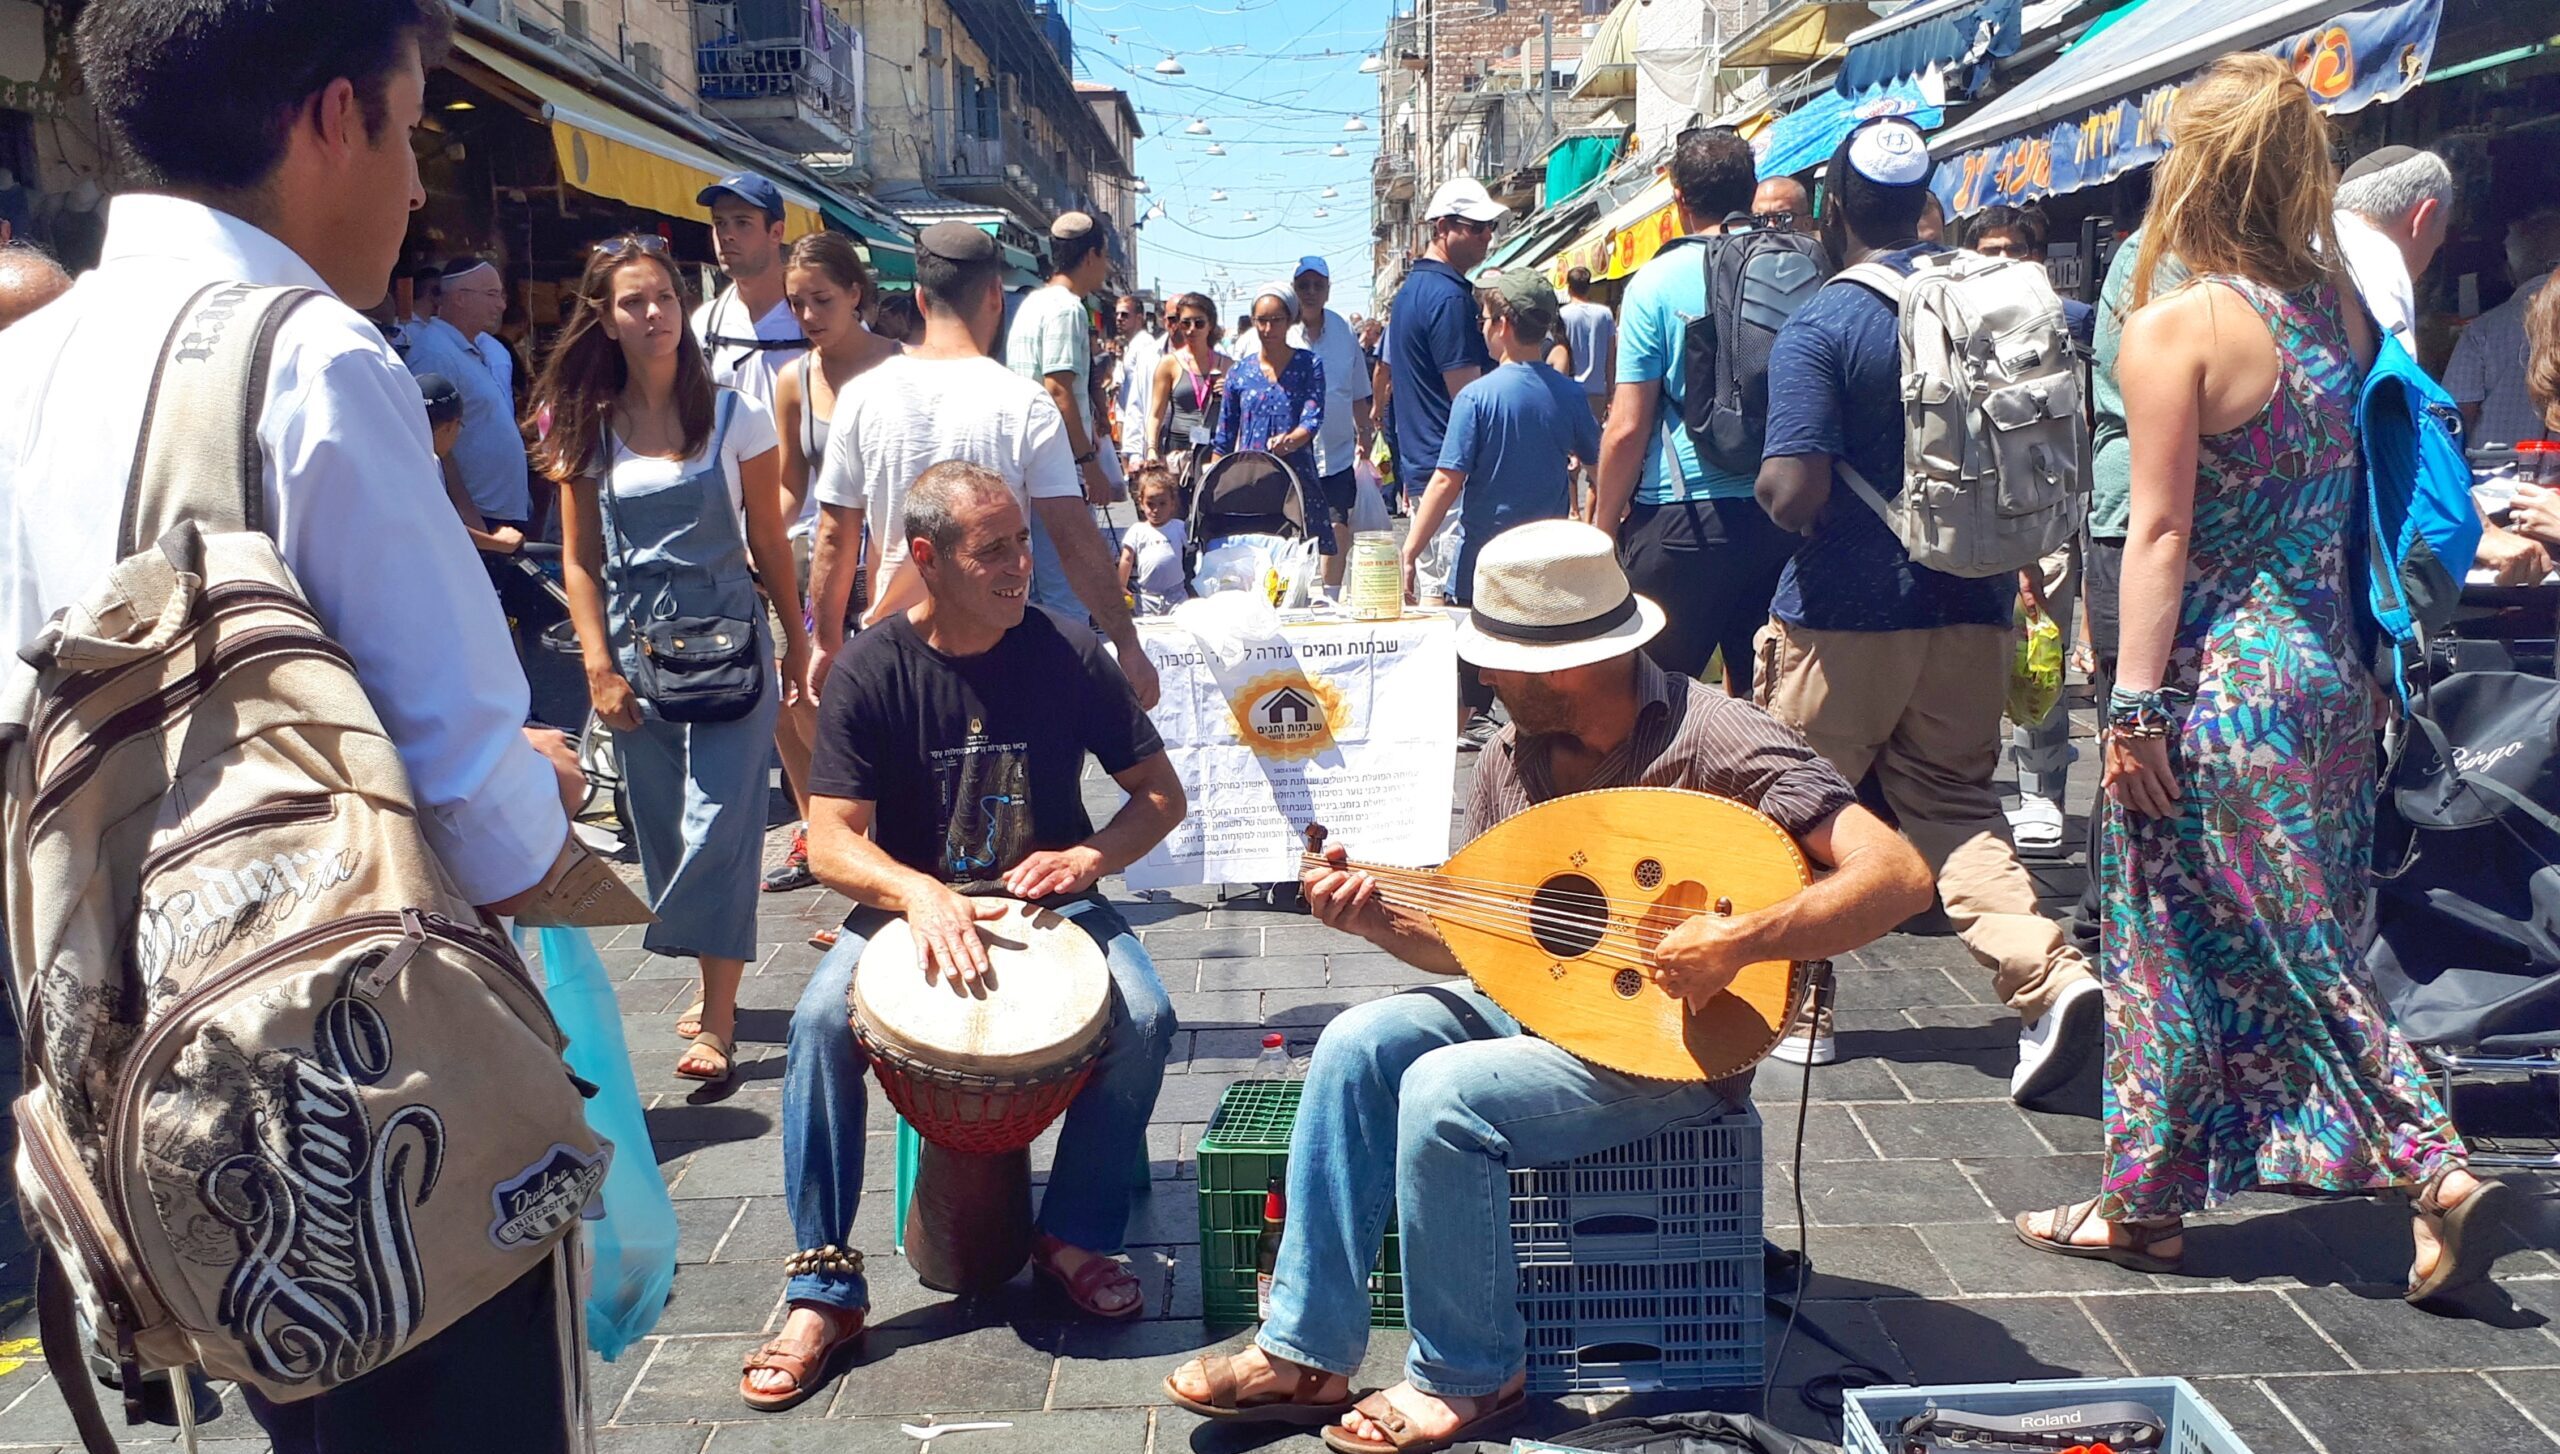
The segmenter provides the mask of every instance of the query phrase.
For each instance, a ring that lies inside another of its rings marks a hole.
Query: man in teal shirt
[[[1685,236],[1667,246],[1628,283],[1621,311],[1616,382],[1597,473],[1593,523],[1618,534],[1621,559],[1636,591],[1664,607],[1667,626],[1645,649],[1662,669],[1678,677],[1697,677],[1720,648],[1728,693],[1749,695],[1753,666],[1752,637],[1768,620],[1769,604],[1797,538],[1773,524],[1754,498],[1754,474],[1726,474],[1700,461],[1682,425],[1680,402],[1691,388],[1712,388],[1712,381],[1687,379],[1681,355],[1686,325],[1706,312],[1705,244],[1734,212],[1749,214],[1758,178],[1750,144],[1729,128],[1708,128],[1684,136],[1670,170]]]

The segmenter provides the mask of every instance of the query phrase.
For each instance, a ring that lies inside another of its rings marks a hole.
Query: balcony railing
[[[737,0],[733,3],[700,3],[694,6],[699,94],[707,101],[752,100],[789,96],[857,128],[861,124],[859,79],[854,69],[860,51],[854,33],[831,15],[795,0]]]
[[[1003,185],[1054,213],[1080,209],[1102,218],[1087,188],[1076,184],[1028,145],[1011,144],[1006,138],[981,137],[965,134],[953,136],[951,152],[942,169],[944,178],[958,182]]]

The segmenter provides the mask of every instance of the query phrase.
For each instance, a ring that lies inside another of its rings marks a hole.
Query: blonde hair
[[[2546,283],[2535,295],[2526,312],[2527,365],[2526,382],[2530,398],[2541,415],[2545,434],[2551,434],[2555,418],[2560,418],[2560,288]]]
[[[2154,271],[2163,257],[2177,257],[2195,274],[2235,274],[2293,293],[2332,276],[2341,253],[2332,216],[2337,182],[2327,122],[2294,72],[2273,56],[2252,52],[2223,57],[2180,94],[2170,119],[2173,148],[2159,165],[2137,266],[2134,307],[2149,302]]]

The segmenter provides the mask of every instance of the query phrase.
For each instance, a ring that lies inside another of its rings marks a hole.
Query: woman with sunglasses
[[[715,383],[688,322],[682,279],[658,238],[627,235],[594,249],[534,392],[534,414],[550,419],[534,461],[561,488],[564,578],[594,706],[621,748],[635,839],[655,920],[642,941],[652,953],[698,958],[702,996],[689,1015],[693,1042],[674,1069],[681,1078],[716,1083],[729,1078],[737,993],[744,966],[755,958],[757,886],[776,716],[805,677],[807,638],[798,610],[779,612],[784,668],[775,682],[756,582],[792,579],[775,424],[760,403]],[[649,680],[670,621],[731,622],[753,639],[745,655],[760,679],[747,710],[726,720],[669,721],[633,684]]]
[[[1229,362],[1215,347],[1215,304],[1197,292],[1178,296],[1167,310],[1165,356],[1158,364],[1152,394],[1151,460],[1160,461],[1173,471],[1187,507],[1191,487],[1206,464]]]

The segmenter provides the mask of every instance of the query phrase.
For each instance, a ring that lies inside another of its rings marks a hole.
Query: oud
[[[1429,917],[1472,982],[1528,1030],[1597,1065],[1643,1077],[1684,1081],[1717,1080],[1752,1066],[1779,1041],[1804,988],[1803,966],[1785,960],[1746,965],[1726,992],[1695,1011],[1653,982],[1653,951],[1668,932],[1695,915],[1750,913],[1791,898],[1813,882],[1808,863],[1791,835],[1757,810],[1718,796],[1670,788],[1618,788],[1552,798],[1500,822],[1433,871],[1352,863],[1373,877],[1385,902]],[[1323,869],[1326,829],[1310,823],[1303,865]]]

